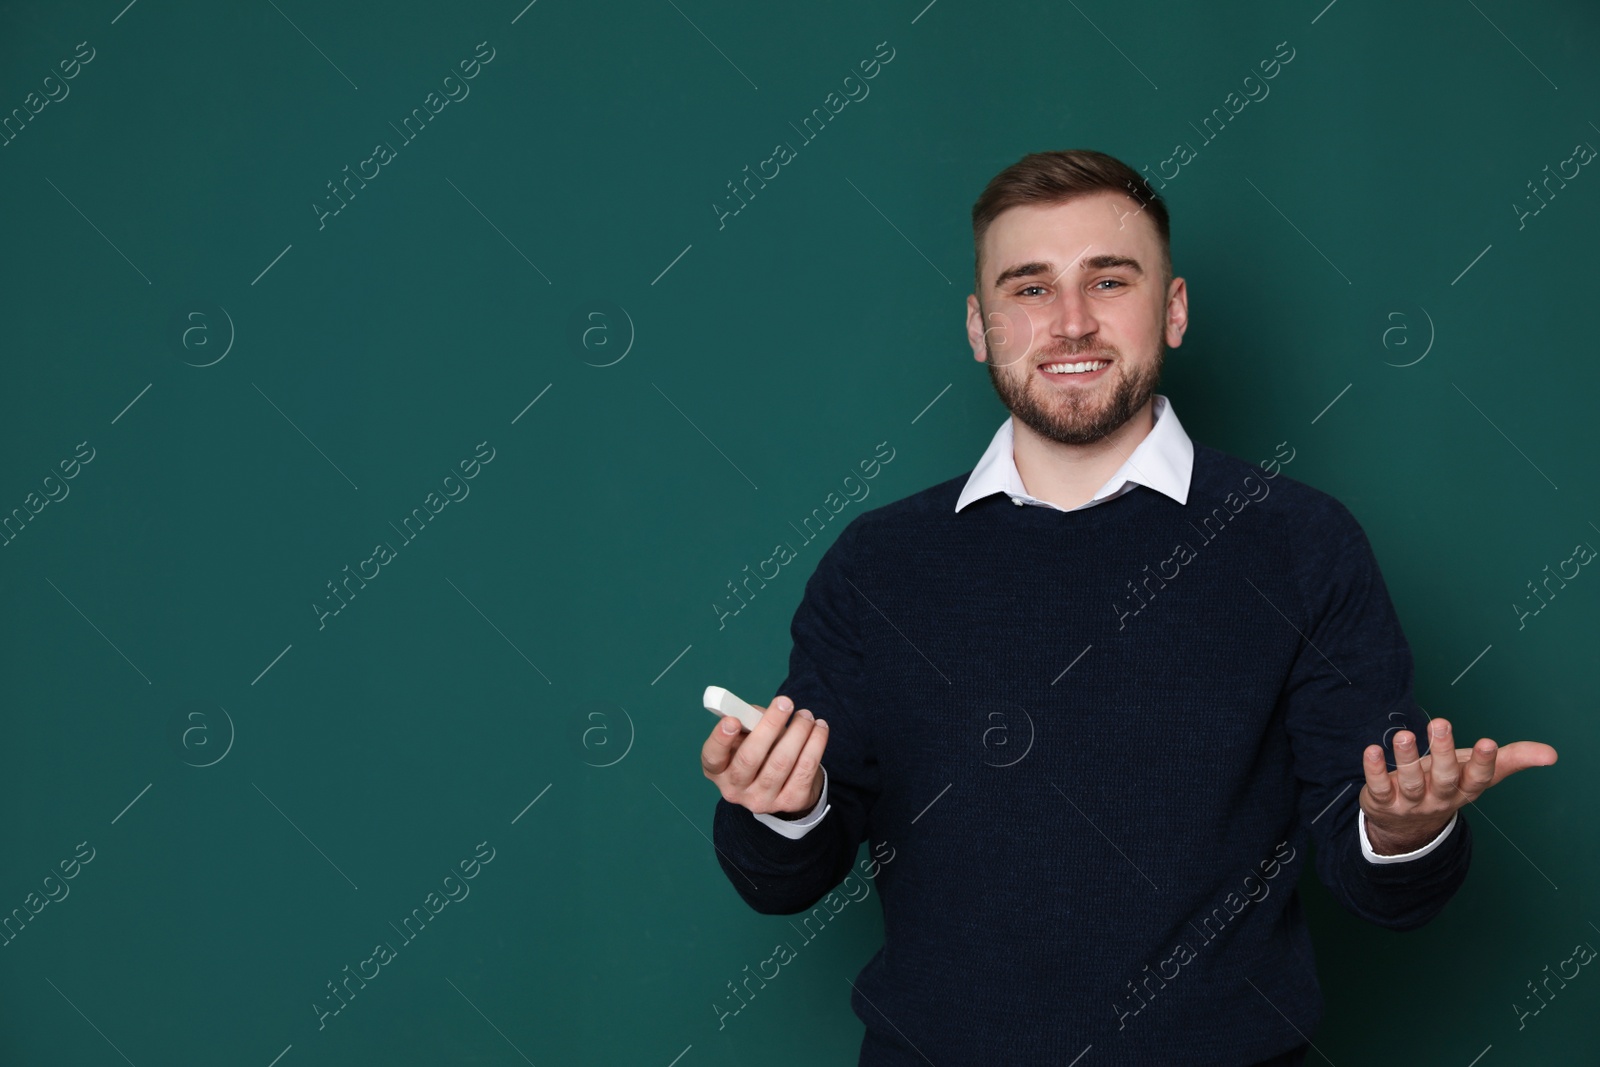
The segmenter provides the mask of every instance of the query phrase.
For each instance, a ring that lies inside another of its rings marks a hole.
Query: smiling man
[[[1394,930],[1416,929],[1438,914],[1466,877],[1472,840],[1462,807],[1510,773],[1556,760],[1552,747],[1530,741],[1456,749],[1448,722],[1428,719],[1412,698],[1413,661],[1367,538],[1351,513],[1329,494],[1190,440],[1158,386],[1165,348],[1179,346],[1188,323],[1187,285],[1172,273],[1167,207],[1134,170],[1102,152],[1078,150],[1030,154],[993,178],[974,206],[975,292],[967,298],[967,338],[1009,413],[973,470],[855,518],[820,560],[793,619],[789,674],[752,732],[725,718],[702,745],[702,772],[720,788],[713,824],[718,859],[742,900],[764,915],[812,910],[850,870],[862,841],[892,845],[897,859],[878,876],[886,941],[852,983],[851,1006],[865,1026],[860,1065],[1149,1064],[1230,1067],[1301,1064],[1323,1013],[1297,882],[1313,843],[1319,880],[1354,915]]]

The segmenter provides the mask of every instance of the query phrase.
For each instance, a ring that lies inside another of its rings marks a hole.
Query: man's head
[[[1113,432],[1148,405],[1159,381],[1166,346],[1179,346],[1188,319],[1185,280],[1172,277],[1167,208],[1142,176],[1113,157],[1087,149],[1029,154],[994,177],[974,205],[975,291],[968,299],[968,333],[975,360],[986,361],[993,386],[1014,417],[1043,438],[1069,445],[1092,444]],[[1089,362],[1085,372],[1060,373],[1043,368]]]

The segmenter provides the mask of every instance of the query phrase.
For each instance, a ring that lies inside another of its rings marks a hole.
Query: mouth
[[[1077,361],[1059,360],[1038,365],[1038,373],[1048,378],[1085,382],[1095,381],[1102,377],[1111,365],[1111,361],[1103,359],[1089,359]]]

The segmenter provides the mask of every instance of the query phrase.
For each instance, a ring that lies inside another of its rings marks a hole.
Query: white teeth
[[[1069,364],[1055,364],[1045,365],[1044,370],[1048,373],[1060,374],[1075,373],[1081,373],[1096,370],[1108,365],[1110,361],[1100,361],[1096,360]]]

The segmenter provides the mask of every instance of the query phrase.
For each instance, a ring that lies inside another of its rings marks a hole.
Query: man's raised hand
[[[702,773],[719,787],[724,799],[758,813],[785,815],[805,814],[817,805],[822,787],[820,763],[828,737],[827,725],[804,708],[791,716],[793,702],[781,694],[765,709],[752,705],[763,712],[761,720],[750,732],[744,734],[737,718],[723,717],[702,746]]]
[[[1382,746],[1373,744],[1364,751],[1363,766],[1366,782],[1358,799],[1365,814],[1368,839],[1377,855],[1391,855],[1413,851],[1433,840],[1458,810],[1506,777],[1525,768],[1554,764],[1558,755],[1551,745],[1523,740],[1502,746],[1485,737],[1471,748],[1455,748],[1451,727],[1444,718],[1433,718],[1430,724],[1430,754],[1419,757],[1415,735],[1402,729],[1394,735],[1395,770],[1389,772]]]

